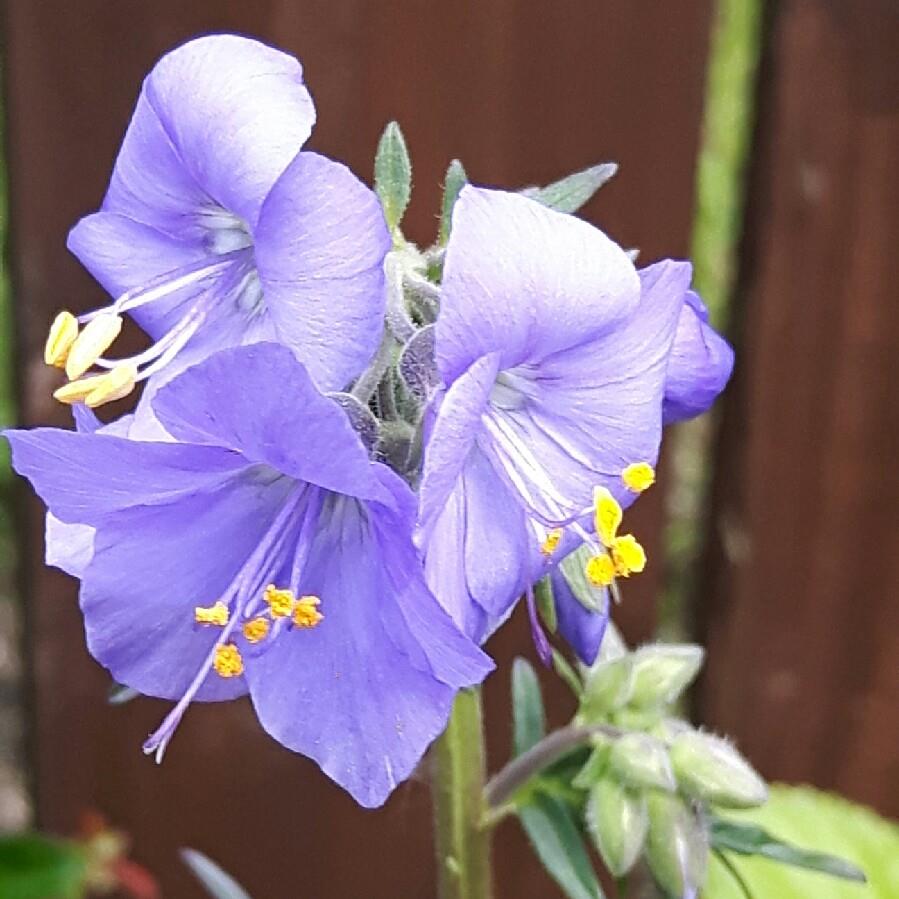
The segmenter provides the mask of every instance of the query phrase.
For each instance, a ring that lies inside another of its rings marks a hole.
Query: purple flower
[[[734,365],[734,352],[729,343],[708,324],[708,310],[696,292],[689,290],[684,293],[683,306],[667,370],[663,411],[664,423],[669,424],[694,417],[706,411],[712,404],[729,380]],[[641,280],[647,278],[653,267],[640,271]]]
[[[65,401],[96,404],[129,391],[137,381],[152,379],[151,390],[219,348],[265,341],[278,341],[293,350],[322,390],[340,390],[361,373],[379,344],[385,305],[383,262],[390,240],[377,197],[344,166],[301,149],[314,124],[315,111],[297,59],[255,41],[232,35],[217,35],[193,40],[163,57],[147,77],[117,160],[101,211],[83,218],[70,233],[69,248],[116,299],[113,304],[80,317],[80,337],[71,315],[58,318],[48,343],[47,360],[66,368],[69,378],[79,378],[92,364],[115,372],[114,380],[76,381],[57,392]],[[121,314],[128,312],[153,339],[152,347],[130,359],[109,360],[102,356],[121,328]]]
[[[426,587],[411,534],[416,506],[409,486],[385,466],[371,460],[340,406],[320,393],[302,365],[280,344],[260,344],[220,351],[172,380],[153,397],[154,413],[174,441],[148,442],[108,434],[44,429],[8,432],[16,470],[27,476],[58,520],[94,528],[92,556],[81,572],[81,600],[90,652],[122,683],[146,694],[178,701],[176,706],[144,748],[160,756],[190,701],[227,700],[249,693],[262,726],[285,746],[312,757],[363,805],[376,806],[413,770],[427,746],[444,728],[456,690],[480,681],[491,667],[489,659],[458,631]]]
[[[546,570],[546,558],[563,538],[596,541],[580,522],[590,513],[597,486],[623,507],[637,496],[629,471],[652,469],[660,443],[666,369],[690,275],[689,265],[667,261],[652,267],[640,279],[624,252],[596,228],[517,195],[466,187],[456,203],[445,263],[440,314],[436,326],[436,360],[443,387],[436,398],[423,470],[418,540],[423,548],[429,586],[472,639],[482,640],[508,615],[517,597]],[[639,570],[638,546],[631,536],[618,540],[612,574]]]

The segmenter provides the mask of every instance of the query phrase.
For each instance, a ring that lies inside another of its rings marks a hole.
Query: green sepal
[[[693,894],[703,882],[708,861],[709,850],[708,835],[703,824],[690,808],[680,797],[650,790],[646,795],[649,825],[644,854],[649,867],[659,886],[670,896],[677,897]]]
[[[644,845],[648,829],[648,812],[645,797],[641,794],[630,790],[613,779],[604,778],[593,785],[587,802],[585,816],[588,830],[598,851],[610,873],[616,877],[621,877],[633,867]]]
[[[586,569],[589,559],[594,555],[594,551],[585,544],[581,544],[578,548],[566,556],[559,564],[559,570],[567,583],[573,595],[588,611],[595,612],[603,611],[607,602],[606,591],[591,584],[586,575]]]
[[[625,655],[606,662],[596,663],[590,668],[586,676],[579,714],[579,718],[588,723],[603,719],[629,701],[633,686],[633,669],[631,655]]]
[[[458,159],[454,159],[450,163],[445,176],[438,241],[440,246],[445,246],[449,239],[451,228],[453,208],[460,192],[468,181],[466,172],[462,164]]]
[[[603,163],[575,173],[543,187],[525,188],[521,193],[554,210],[565,213],[574,213],[587,203],[600,188],[616,174],[618,167],[616,163]]]
[[[392,233],[398,228],[411,198],[412,169],[409,153],[398,122],[392,121],[386,127],[380,139],[376,153],[374,171],[375,190],[381,202],[387,224]]]
[[[546,628],[551,634],[556,634],[558,627],[558,620],[552,586],[549,577],[545,577],[536,584],[534,589],[536,606],[541,619]]]
[[[666,747],[659,741],[644,733],[633,732],[624,734],[615,740],[609,752],[609,767],[616,777],[632,787],[654,789],[670,792],[675,792],[676,782]]]

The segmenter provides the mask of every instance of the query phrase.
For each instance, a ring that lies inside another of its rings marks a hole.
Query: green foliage
[[[594,166],[566,177],[541,188],[528,188],[522,191],[524,195],[536,200],[549,208],[565,213],[574,213],[584,205],[616,173],[618,166],[612,162]]]
[[[376,154],[374,171],[376,192],[381,201],[387,223],[392,232],[396,232],[410,201],[412,173],[411,161],[405,141],[399,126],[396,122],[390,122],[386,127],[379,142]]]
[[[539,682],[532,666],[524,658],[516,658],[513,664],[512,675],[513,735],[513,752],[516,757],[534,746],[545,735],[545,715]]]
[[[728,852],[729,858],[746,882],[755,899],[807,899],[891,899],[899,894],[899,826],[877,816],[874,812],[833,795],[802,787],[773,786],[768,803],[757,810],[727,814],[727,822],[738,822],[748,828],[741,833],[733,829],[724,831],[719,824],[713,831],[715,842],[722,846],[725,839],[736,845],[742,839],[744,848],[750,848],[754,839],[767,850],[764,855],[749,857]],[[704,899],[744,899],[744,894],[720,861],[713,859],[703,895]],[[804,847],[799,856],[770,844],[756,828],[790,844]],[[857,868],[864,873],[869,883],[864,884],[843,878]],[[831,857],[825,862],[809,855],[809,851]],[[800,861],[810,863],[815,870],[794,866]],[[785,864],[770,860],[778,855]]]
[[[214,862],[206,856],[198,851],[187,848],[180,851],[182,858],[213,899],[250,899],[249,894],[229,875]]]
[[[533,797],[530,803],[519,810],[519,818],[542,864],[569,899],[602,899],[603,895],[575,818],[568,806],[562,801],[553,797],[538,794]]]
[[[0,895],[5,899],[78,899],[85,895],[85,883],[87,872],[87,860],[83,849],[74,843],[49,838],[35,834],[23,834],[0,837]]]

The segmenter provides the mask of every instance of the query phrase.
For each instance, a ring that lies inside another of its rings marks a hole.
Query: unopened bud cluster
[[[760,805],[767,800],[767,785],[727,740],[697,729],[674,715],[674,705],[697,675],[704,659],[699,646],[652,644],[630,652],[611,628],[598,659],[584,674],[584,689],[577,718],[580,725],[604,725],[588,760],[573,782],[586,792],[585,816],[587,827],[606,866],[616,878],[627,874],[642,855],[658,883],[667,894],[681,896],[699,889],[704,878],[709,848],[707,825],[709,806],[742,808]]]

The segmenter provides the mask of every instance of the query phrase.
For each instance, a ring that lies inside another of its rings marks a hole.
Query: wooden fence
[[[897,13],[891,0],[793,0],[772,6],[740,286],[739,375],[726,400],[700,623],[711,656],[698,713],[736,738],[767,775],[830,785],[896,814],[899,801],[895,750],[899,613],[894,583],[899,555],[899,398],[892,357],[899,348],[895,238],[899,235]],[[40,357],[47,324],[58,307],[86,308],[103,299],[100,290],[64,250],[66,231],[78,217],[97,206],[143,75],[161,53],[198,32],[237,30],[280,45],[302,58],[320,117],[310,145],[367,175],[379,132],[388,119],[400,119],[413,154],[416,188],[409,220],[412,237],[430,239],[445,163],[458,156],[477,182],[507,186],[540,183],[601,159],[618,160],[623,171],[586,213],[648,259],[688,252],[712,0],[684,0],[675,11],[655,2],[497,0],[463,3],[387,0],[155,0],[7,0],[5,7],[7,133],[21,421],[27,425],[64,423]],[[133,834],[137,857],[162,876],[166,896],[200,897],[174,856],[177,846],[192,845],[222,861],[259,897],[429,897],[432,879],[426,786],[417,781],[401,788],[383,812],[363,813],[309,764],[263,736],[246,702],[191,710],[160,769],[140,755],[139,744],[164,713],[165,704],[143,699],[115,709],[105,704],[108,676],[86,655],[73,582],[42,564],[42,512],[22,489],[22,581],[27,602],[33,778],[41,826],[69,832],[81,810],[95,807]],[[547,896],[553,891],[512,824],[502,829],[497,848],[501,897]],[[652,635],[658,575],[646,574],[629,594],[621,619],[634,641]],[[498,762],[508,753],[506,676],[501,673],[487,688],[492,754]],[[663,521],[660,490],[634,513],[634,526],[658,549]],[[526,629],[519,620],[495,641],[501,664],[528,648]],[[556,685],[550,701],[564,709],[565,692]]]

